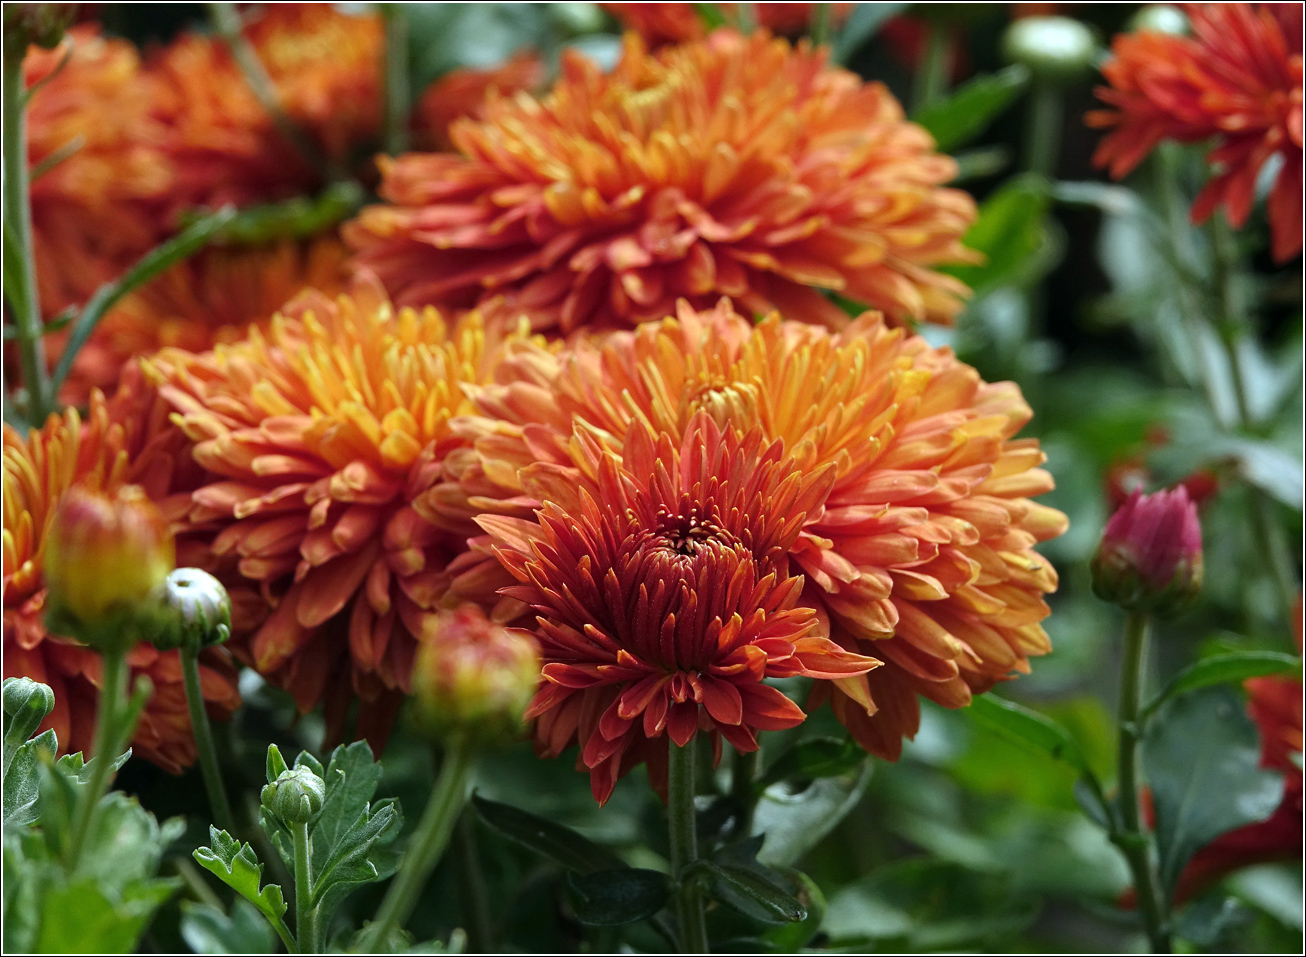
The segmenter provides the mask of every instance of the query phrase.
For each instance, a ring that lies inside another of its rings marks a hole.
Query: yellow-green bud
[[[167,521],[138,486],[126,486],[108,494],[76,486],[67,490],[60,500],[45,541],[43,566],[47,591],[47,623],[51,631],[71,635],[101,650],[129,647],[144,617],[153,620],[158,611],[154,593],[175,566],[175,547]]]
[[[1097,46],[1093,33],[1085,24],[1067,17],[1028,17],[1014,21],[1005,33],[1002,43],[1004,56],[1010,62],[1023,64],[1031,70],[1036,79],[1056,83],[1067,82],[1087,73],[1097,56]]]
[[[230,634],[231,602],[225,587],[212,575],[200,568],[177,568],[169,574],[155,594],[162,610],[159,630],[151,640],[156,647],[165,650],[182,647],[197,649],[225,642]]]
[[[440,613],[426,633],[414,664],[413,683],[419,720],[436,735],[457,734],[480,744],[510,741],[521,733],[523,715],[539,683],[541,666],[537,642],[527,631],[508,628],[488,620],[478,607],[464,606],[454,611]]]
[[[1129,20],[1129,27],[1134,33],[1147,31],[1182,36],[1188,34],[1190,25],[1187,15],[1178,7],[1167,4],[1154,4],[1143,7]]]
[[[308,767],[300,765],[281,773],[274,782],[264,787],[261,793],[261,802],[272,814],[288,825],[309,823],[320,813],[325,796],[325,785],[322,779]]]

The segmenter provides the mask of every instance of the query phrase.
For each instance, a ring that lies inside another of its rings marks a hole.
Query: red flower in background
[[[450,71],[428,86],[416,105],[415,136],[420,146],[440,151],[454,149],[448,130],[454,121],[464,117],[479,121],[485,118],[488,99],[496,95],[509,96],[519,91],[533,92],[543,85],[545,78],[545,65],[534,51],[521,51],[499,66],[491,69],[461,68]]]
[[[710,31],[693,3],[601,3],[601,7],[618,20],[624,28],[638,33],[651,46],[702,39]],[[796,35],[808,29],[814,16],[816,3],[761,3],[753,5],[758,25],[778,34]],[[832,20],[837,23],[848,16],[855,4],[850,3],[830,4]],[[723,3],[715,5],[727,20],[737,17],[737,3]]]
[[[502,590],[536,612],[545,680],[526,716],[536,717],[539,748],[552,757],[579,740],[581,765],[590,770],[595,799],[606,803],[620,774],[647,759],[654,782],[665,781],[666,737],[683,747],[701,730],[724,738],[742,753],[757,750],[756,731],[790,728],[805,719],[802,710],[763,678],[803,675],[837,680],[864,674],[881,662],[849,652],[819,635],[816,611],[797,605],[803,578],[790,576],[788,555],[808,514],[819,509],[834,479],[834,466],[804,469],[784,455],[783,442],[765,440],[757,428],[742,437],[730,426],[724,431],[705,413],[698,413],[681,438],[653,432],[644,420],[631,422],[616,453],[604,450],[583,427],[576,428],[571,468],[541,463],[523,474],[528,493],[544,503],[533,521],[486,514],[477,520],[492,538],[500,560],[521,584]]]
[[[1207,157],[1218,171],[1193,203],[1193,221],[1202,222],[1221,206],[1235,228],[1244,225],[1254,201],[1256,180],[1264,164],[1277,155],[1282,164],[1267,204],[1274,259],[1282,263],[1301,251],[1303,168],[1303,6],[1296,3],[1224,3],[1187,5],[1195,36],[1190,38],[1146,31],[1116,36],[1112,46],[1113,58],[1102,68],[1109,85],[1096,91],[1112,109],[1093,111],[1086,118],[1089,125],[1112,130],[1097,149],[1093,162],[1108,167],[1113,178],[1124,177],[1164,139],[1194,142],[1215,138],[1217,143]]]

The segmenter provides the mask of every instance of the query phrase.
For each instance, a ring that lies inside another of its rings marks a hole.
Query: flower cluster
[[[649,54],[638,36],[627,34],[623,59],[610,74],[580,55],[565,56],[560,80],[544,98],[492,98],[481,121],[458,120],[450,134],[458,154],[411,154],[381,161],[383,205],[368,207],[344,232],[361,265],[373,269],[399,304],[468,307],[504,294],[507,315],[528,314],[536,328],[623,327],[668,316],[681,297],[702,308],[726,294],[743,310],[796,312],[837,327],[847,316],[820,292],[826,289],[881,309],[895,320],[948,321],[959,310],[966,287],[934,267],[969,259],[959,240],[976,215],[969,194],[940,187],[957,173],[953,159],[934,152],[931,136],[906,118],[887,88],[826,64],[826,51],[792,46],[763,32],[747,37],[721,29],[707,39]]]
[[[1102,69],[1110,86],[1099,88],[1098,96],[1112,108],[1089,113],[1089,125],[1110,129],[1093,158],[1118,178],[1133,170],[1161,141],[1199,142],[1214,138],[1218,142],[1207,158],[1218,171],[1194,202],[1191,216],[1200,223],[1221,206],[1233,227],[1243,226],[1254,203],[1258,176],[1264,165],[1276,156],[1281,163],[1267,206],[1274,258],[1282,263],[1301,252],[1303,169],[1303,12],[1300,4],[1258,3],[1188,4],[1194,36],[1184,37],[1149,31],[1118,35],[1112,44],[1112,59]]]

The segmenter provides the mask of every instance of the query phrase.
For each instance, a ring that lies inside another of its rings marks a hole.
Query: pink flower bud
[[[479,607],[468,605],[451,612],[441,612],[424,635],[413,671],[413,686],[420,719],[437,735],[460,733],[483,744],[511,740],[521,732],[523,715],[540,682],[541,665],[538,646],[530,632],[501,626],[487,619]]]
[[[1131,611],[1148,611],[1163,615],[1175,614],[1200,593],[1203,566],[1201,530],[1196,507],[1183,486],[1147,495],[1135,490],[1108,522],[1100,545],[1092,561],[1093,587],[1098,596]]]

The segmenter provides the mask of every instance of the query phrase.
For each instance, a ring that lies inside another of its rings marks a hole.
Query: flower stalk
[[[389,936],[409,918],[420,894],[447,845],[451,834],[465,804],[467,787],[475,761],[475,751],[462,736],[450,735],[447,740],[443,766],[412,842],[361,946],[363,952],[375,952],[383,948]]]
[[[218,827],[234,833],[235,820],[222,778],[218,761],[211,728],[204,705],[199,672],[199,647],[182,646],[180,657],[185,694],[192,729],[211,812]]]
[[[1137,748],[1141,735],[1140,717],[1141,693],[1150,617],[1143,612],[1133,612],[1126,616],[1122,657],[1119,708],[1118,800],[1122,827],[1110,835],[1125,857],[1132,874],[1141,912],[1152,953],[1171,953],[1171,947],[1158,876],[1152,861],[1150,837],[1143,830],[1138,796]]]
[[[709,948],[704,909],[699,882],[690,873],[698,858],[694,795],[694,753],[695,737],[682,747],[669,740],[668,803],[669,835],[672,875],[679,883],[676,900],[680,953],[709,953]]]
[[[312,906],[311,877],[309,865],[309,840],[307,819],[290,823],[295,859],[294,865],[296,928],[297,945],[300,953],[315,953],[319,951],[317,936],[317,910]]]
[[[27,401],[25,410],[28,423],[39,426],[54,408],[54,399],[46,362],[39,293],[36,281],[27,156],[26,96],[24,89],[23,70],[26,38],[22,30],[6,30],[3,63],[3,178],[5,258],[15,257],[19,267],[12,272],[6,270],[6,278],[12,275],[17,284],[17,289],[5,288],[5,294],[15,318],[19,355]]]
[[[409,36],[407,14],[402,3],[385,3],[379,6],[383,17],[385,34],[384,101],[385,105],[383,146],[386,153],[395,156],[405,151],[408,145],[408,118],[411,95],[408,82],[408,50]]]
[[[66,864],[69,874],[76,870],[101,799],[107,788],[110,770],[114,762],[115,741],[120,739],[120,710],[127,697],[128,675],[124,647],[108,647],[102,654],[102,684],[98,706],[95,742],[89,786],[82,791],[74,819]]]

